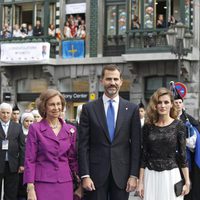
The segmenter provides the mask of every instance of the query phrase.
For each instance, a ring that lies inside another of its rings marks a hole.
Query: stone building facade
[[[96,99],[102,94],[103,89],[100,84],[100,78],[101,70],[104,65],[115,63],[122,69],[124,78],[124,83],[121,90],[121,95],[133,102],[139,103],[141,98],[147,104],[150,96],[157,88],[162,86],[169,87],[170,80],[177,81],[177,75],[178,59],[170,50],[166,43],[166,28],[161,31],[155,28],[146,30],[144,27],[139,30],[133,30],[129,28],[130,16],[130,11],[132,3],[139,2],[139,8],[153,1],[132,1],[126,0],[122,1],[112,0],[84,0],[52,1],[48,0],[50,4],[55,3],[56,12],[55,23],[58,31],[62,31],[66,16],[65,5],[70,4],[85,3],[86,7],[86,12],[84,13],[87,31],[85,42],[85,58],[80,58],[64,59],[62,56],[61,45],[62,41],[59,41],[60,47],[58,44],[55,58],[51,58],[47,61],[40,63],[0,63],[1,75],[1,101],[5,100],[6,93],[12,95],[6,100],[12,102],[17,101],[20,106],[25,109],[34,107],[34,102],[39,93],[50,87],[59,89],[65,95],[67,103],[67,118],[74,119],[76,112],[76,107],[80,104]],[[187,111],[196,118],[199,119],[200,115],[200,84],[199,80],[200,76],[200,66],[199,62],[200,52],[200,29],[199,18],[200,9],[198,0],[190,1],[192,16],[190,23],[190,30],[193,35],[193,43],[192,52],[182,58],[181,74],[181,82],[187,86],[187,94],[184,101]],[[126,23],[126,31],[120,34],[121,23],[117,25],[118,31],[111,36],[108,28],[109,22],[108,22],[110,10],[116,8],[117,22],[122,21],[119,14],[124,14]],[[176,15],[177,9],[180,14],[177,18],[186,19],[182,15],[181,9],[185,9],[183,1],[175,0],[174,1],[166,1],[166,7],[172,6]],[[7,4],[2,0],[0,4],[1,11]],[[141,24],[144,23],[145,18],[141,16]],[[48,20],[44,12],[44,20]],[[144,9],[140,12],[144,15]],[[168,4],[173,2],[173,6]]]

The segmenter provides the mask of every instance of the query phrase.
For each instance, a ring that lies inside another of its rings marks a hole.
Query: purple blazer
[[[65,182],[72,181],[72,172],[78,172],[77,154],[76,147],[76,139],[77,131],[75,127],[70,124],[66,124],[63,120],[59,119],[62,125],[62,127],[57,137],[53,132],[48,123],[44,118],[41,122],[34,123],[29,127],[29,131],[26,144],[25,163],[24,179],[24,183],[34,183],[35,181],[44,182],[52,182],[50,183],[59,182]]]

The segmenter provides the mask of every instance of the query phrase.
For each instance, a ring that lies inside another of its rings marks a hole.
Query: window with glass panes
[[[180,21],[186,25],[191,28],[192,27],[193,13],[193,1],[189,0],[129,0],[125,1],[111,0],[106,0],[105,8],[106,14],[105,20],[106,24],[106,35],[122,35],[126,33],[126,30],[147,30],[163,28],[168,28],[170,25],[170,23],[176,23]],[[173,17],[174,22],[168,21]]]
[[[127,15],[125,2],[122,3],[112,4],[107,3],[109,4],[106,5],[106,35],[112,36],[115,35],[123,35],[126,33]]]
[[[0,22],[1,26],[0,29],[3,29],[4,25],[7,23],[12,31],[16,23],[20,28],[22,24],[26,24],[27,28],[29,25],[34,26],[37,20],[41,21],[42,26],[46,26],[48,28],[49,23],[50,24],[54,24],[55,26],[56,14],[56,0],[49,0],[47,4],[45,4],[47,2],[45,1],[35,1],[37,0],[28,1],[28,0],[24,2],[23,0],[0,0],[0,4],[2,12],[0,14]],[[48,23],[46,25],[44,22],[45,16],[48,16],[49,19],[47,19]],[[45,8],[45,5],[46,5],[50,6]]]
[[[174,81],[175,82],[177,81],[177,77],[175,76],[170,75],[166,75],[164,76],[150,76],[145,78],[145,91],[144,96],[145,94],[145,99],[148,101],[150,97],[159,87],[163,87],[170,88],[170,81]]]

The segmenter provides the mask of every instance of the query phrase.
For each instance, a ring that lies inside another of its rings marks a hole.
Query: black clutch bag
[[[184,184],[184,180],[182,180],[180,181],[175,184],[174,185],[174,190],[177,197],[181,195]]]

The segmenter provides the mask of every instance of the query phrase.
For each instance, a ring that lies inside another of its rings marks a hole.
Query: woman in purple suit
[[[27,139],[25,160],[24,183],[27,183],[28,200],[56,200],[60,199],[65,200],[73,200],[73,175],[76,175],[78,170],[76,146],[75,146],[77,130],[72,124],[67,124],[59,117],[65,106],[65,99],[57,90],[49,89],[41,94],[37,101],[37,105],[39,112],[43,119],[39,122],[32,124],[29,128],[29,133]]]

